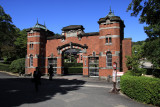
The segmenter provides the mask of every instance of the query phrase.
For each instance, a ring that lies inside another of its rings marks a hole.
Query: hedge
[[[21,59],[14,60],[11,64],[9,68],[10,68],[11,72],[20,73],[24,73],[25,71],[25,58],[21,58]]]
[[[64,63],[64,67],[67,67],[65,68],[70,67],[83,67],[83,63]]]
[[[83,68],[81,67],[71,67],[67,68],[64,68],[64,73],[67,74],[82,74],[83,72]]]
[[[124,75],[121,77],[120,88],[121,86],[121,91],[125,94],[131,98],[136,100],[142,102],[149,104],[154,104],[152,105],[160,106],[160,79],[156,78],[144,77],[145,76],[136,77],[138,76],[133,76],[126,74],[128,75]]]

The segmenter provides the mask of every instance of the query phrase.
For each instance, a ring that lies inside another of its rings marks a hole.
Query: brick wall
[[[132,42],[131,43],[131,38],[125,38],[122,42],[122,62],[123,72],[125,72],[129,69],[126,67],[126,63],[127,59],[126,56],[131,56],[132,54],[132,50],[131,46]]]

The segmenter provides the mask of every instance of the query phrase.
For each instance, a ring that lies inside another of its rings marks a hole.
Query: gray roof
[[[102,18],[100,18],[98,22],[99,24],[105,22],[106,22],[107,18],[108,19],[111,21],[115,21],[120,22],[124,23],[123,22],[119,16],[115,16],[114,14],[111,10],[110,8],[110,11],[106,17]]]
[[[32,28],[41,28],[47,30],[47,29],[45,25],[40,24],[37,22],[35,26]]]
[[[91,36],[95,36],[99,35],[99,32],[92,32],[88,33],[83,33],[76,35],[79,37]]]
[[[64,27],[63,26],[62,31],[75,30],[80,29],[84,30],[84,27],[81,25],[71,25],[69,26]]]

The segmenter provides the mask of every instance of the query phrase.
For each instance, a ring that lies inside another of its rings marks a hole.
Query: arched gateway
[[[82,25],[71,25],[63,28],[61,36],[57,36],[52,32],[47,29],[45,25],[42,25],[37,22],[35,26],[27,30],[27,39],[28,37],[27,46],[26,71],[26,73],[33,73],[36,67],[40,68],[41,72],[47,74],[48,72],[48,65],[52,63],[55,72],[59,75],[63,75],[64,71],[63,64],[63,59],[62,57],[63,51],[70,49],[81,49],[82,53],[83,65],[83,75],[86,76],[95,76],[106,77],[109,75],[111,75],[113,70],[112,65],[113,62],[117,62],[117,67],[118,71],[123,71],[124,73],[127,69],[127,68],[125,64],[126,59],[125,57],[126,55],[130,56],[131,54],[131,39],[129,38],[125,38],[124,40],[124,27],[125,27],[124,23],[121,19],[120,17],[116,16],[110,11],[108,15],[104,18],[100,18],[98,22],[99,26],[99,32],[97,32],[85,33]]]

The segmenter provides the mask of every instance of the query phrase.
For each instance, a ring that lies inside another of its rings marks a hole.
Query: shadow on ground
[[[8,107],[19,106],[23,104],[35,103],[42,102],[47,100],[51,100],[49,99],[54,98],[55,95],[59,93],[60,94],[66,94],[70,91],[77,90],[84,84],[85,84],[85,81],[79,80],[73,79],[75,80],[61,79],[54,79],[51,81],[50,81],[46,79],[41,79],[42,84],[39,86],[39,90],[40,91],[36,92],[34,87],[34,83],[31,82],[31,78],[3,78],[5,79],[0,79],[0,106],[3,107]]]

